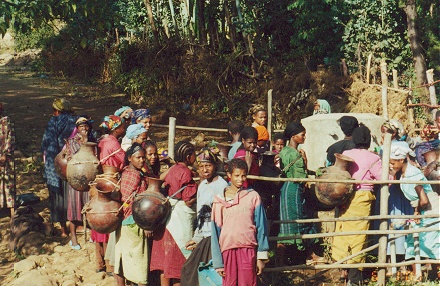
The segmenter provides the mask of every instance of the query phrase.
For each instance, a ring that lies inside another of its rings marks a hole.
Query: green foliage
[[[349,66],[354,71],[361,64],[365,64],[369,54],[372,53],[375,62],[378,66],[381,59],[386,58],[389,69],[396,69],[402,72],[411,68],[412,64],[411,52],[406,35],[406,17],[404,12],[399,6],[398,0],[381,0],[380,2],[375,0],[352,0],[346,2],[346,12],[349,20],[345,25],[342,50]]]
[[[24,33],[18,31],[14,33],[13,38],[14,36],[15,49],[18,51],[23,51],[27,49],[38,49],[44,46],[56,35],[56,31],[53,25],[43,24],[39,28],[33,29],[28,31]]]

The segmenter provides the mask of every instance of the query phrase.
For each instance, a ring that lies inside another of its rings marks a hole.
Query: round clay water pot
[[[56,174],[63,180],[67,180],[67,176],[66,176],[68,160],[67,159],[67,154],[65,150],[62,150],[54,159],[54,165]]]
[[[439,181],[440,179],[440,159],[436,160],[438,161],[434,161],[430,163],[425,167],[424,172],[425,177],[430,181]],[[437,184],[433,185],[435,184],[431,185],[432,189],[440,195],[440,185]]]
[[[95,156],[94,151],[97,144],[95,143],[88,142],[82,144],[79,151],[74,155],[67,165],[66,176],[69,183],[75,190],[80,191],[89,191],[89,183],[93,181],[98,173],[99,167],[99,159]]]
[[[353,184],[348,183],[337,183],[317,182],[315,188],[315,194],[317,199],[323,204],[328,207],[335,207],[344,203],[349,199],[353,192],[354,187]],[[336,160],[335,165],[330,167],[322,169],[322,175],[319,176],[318,179],[325,179],[348,180],[352,179],[350,173],[346,170],[348,170],[348,164],[355,161],[353,159],[347,156],[341,154],[335,153]]]
[[[123,219],[123,213],[119,209],[122,205],[118,202],[110,199],[105,196],[97,195],[92,198],[86,207],[86,218],[91,229],[104,234],[110,233],[116,230],[121,223]]]
[[[149,183],[148,187],[146,191],[137,195],[136,196],[132,204],[132,210],[133,218],[137,225],[141,228],[145,230],[154,230],[165,223],[170,215],[171,210],[171,206],[169,202],[160,192],[160,186],[162,185],[163,181],[153,178],[148,178]]]

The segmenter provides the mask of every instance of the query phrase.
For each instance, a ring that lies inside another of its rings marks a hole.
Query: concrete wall
[[[314,171],[320,167],[324,167],[327,153],[326,152],[327,148],[334,143],[343,139],[344,135],[337,122],[342,116],[347,115],[356,117],[360,123],[362,123],[370,129],[372,136],[370,151],[380,144],[381,137],[380,126],[386,121],[383,117],[368,113],[333,113],[331,114],[319,114],[302,119],[301,122],[306,130],[306,138],[305,142],[302,146],[306,153],[308,161],[308,169]]]

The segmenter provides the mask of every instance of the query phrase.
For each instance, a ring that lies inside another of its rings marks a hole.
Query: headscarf
[[[265,141],[269,140],[269,135],[267,130],[266,127],[259,125],[254,128],[257,130],[258,134],[258,139],[256,140],[267,140]]]
[[[315,105],[319,105],[319,109],[313,111],[313,115],[318,114],[330,114],[331,112],[331,108],[329,103],[325,100],[321,99],[317,99],[315,103]]]
[[[80,116],[76,121],[76,123],[75,124],[77,128],[79,125],[86,124],[90,125],[90,124],[94,122],[94,121],[83,116]]]
[[[70,102],[67,100],[63,98],[56,98],[53,102],[52,107],[56,110],[60,112],[68,112],[72,111],[72,107]]]
[[[139,109],[135,111],[134,111],[132,119],[132,124],[136,124],[137,120],[142,120],[148,118],[152,118],[150,110],[148,108],[146,109]]]
[[[390,120],[385,122],[382,126],[390,130],[397,135],[397,139],[403,138],[401,137],[405,136],[405,132],[404,127],[402,123],[395,119],[390,119]]]
[[[208,162],[214,164],[216,164],[218,160],[218,154],[219,150],[216,148],[203,147],[197,155],[196,159],[198,164],[202,163],[203,162]]]
[[[133,116],[133,111],[131,107],[127,106],[124,106],[115,111],[114,115],[118,116],[122,118],[127,119]]]
[[[413,157],[415,157],[415,154],[410,148],[400,145],[395,144],[397,145],[392,144],[391,147],[391,149],[390,158],[396,160],[403,159],[407,158],[407,155],[409,155]]]
[[[364,125],[362,125],[354,129],[352,136],[352,140],[358,148],[358,146],[364,146],[369,147],[371,142],[371,133],[369,129],[369,128]]]
[[[342,116],[338,121],[341,128],[341,129],[346,136],[352,136],[352,134],[355,128],[359,126],[358,120],[355,117],[351,116]]]
[[[127,138],[132,139],[133,139],[137,138],[140,134],[145,133],[148,131],[144,128],[143,124],[132,124],[127,128],[126,133]]]
[[[291,137],[304,131],[305,131],[305,129],[303,125],[301,123],[291,122],[286,127],[283,134],[286,141],[289,140],[290,140]]]
[[[105,116],[102,123],[101,123],[100,127],[102,127],[107,130],[112,131],[119,127],[119,126],[123,124],[124,120],[124,119],[118,116],[112,115],[108,115],[110,116]]]

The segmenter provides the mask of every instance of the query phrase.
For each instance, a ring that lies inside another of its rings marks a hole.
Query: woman
[[[147,131],[148,132],[149,132],[152,125],[152,117],[151,113],[149,109],[138,109],[134,111],[132,119],[132,124],[142,124]]]
[[[396,179],[402,180],[401,189],[406,198],[410,201],[414,211],[414,215],[423,215],[434,214],[438,215],[440,211],[439,207],[440,203],[438,194],[433,191],[431,185],[427,184],[405,184],[404,181],[427,181],[422,172],[416,167],[408,163],[407,157],[412,151],[408,148],[400,146],[391,146],[390,166],[396,173]],[[424,232],[420,233],[419,238],[420,256],[424,258],[440,260],[440,234],[438,218],[423,218],[414,224],[414,228],[436,228],[436,231]],[[414,242],[412,234],[406,237],[406,247],[405,260],[414,259]]]
[[[11,220],[14,215],[14,209],[16,189],[15,180],[14,152],[15,142],[15,136],[14,132],[13,125],[8,116],[3,116],[4,107],[2,103],[0,103],[0,208],[9,208],[10,210]]]
[[[147,187],[147,179],[141,171],[146,160],[145,155],[145,151],[139,143],[133,143],[126,153],[125,162],[127,166],[124,169],[121,176],[121,190],[123,205],[124,220],[120,229],[116,230],[115,257],[115,277],[118,285],[124,286],[128,280],[140,286],[147,285],[148,268],[149,260],[149,250],[147,237],[151,236],[152,232],[143,230],[134,222],[131,205],[135,195],[144,192]]]
[[[353,159],[355,161],[349,165],[348,171],[354,180],[377,180],[381,178],[382,168],[382,164],[379,156],[369,151],[371,140],[371,132],[366,126],[362,125],[354,130],[352,135],[352,139],[356,147],[353,149],[344,151],[343,154]],[[339,218],[362,217],[370,215],[372,205],[375,199],[373,192],[373,184],[356,184],[354,194],[348,202],[339,207]],[[333,237],[332,250],[332,256],[335,261],[340,260],[350,255],[361,251],[366,246],[366,235],[351,235],[349,236],[337,236]],[[335,232],[340,232],[368,230],[370,223],[368,219],[361,221],[352,221],[336,222]],[[350,269],[348,272],[348,280],[354,284],[358,284],[362,279],[361,272],[357,269]],[[365,261],[365,256],[359,256],[346,262],[347,263],[361,263]]]
[[[72,188],[68,182],[63,182],[68,201],[67,214],[67,218],[70,222],[69,226],[71,239],[69,243],[72,249],[77,250],[82,249],[78,242],[76,232],[77,227],[81,225],[82,221],[82,210],[84,206],[89,200],[89,192],[76,191],[74,188]],[[85,117],[79,117],[76,122],[76,126],[75,135],[67,140],[66,145],[66,155],[68,160],[79,151],[81,144],[95,141],[91,134],[91,123],[94,121],[91,121]]]
[[[175,158],[176,164],[170,168],[165,178],[165,186],[168,188],[167,195],[171,197],[169,200],[172,207],[172,211],[165,228],[154,232],[155,238],[153,242],[151,261],[150,267],[151,271],[157,270],[161,272],[160,277],[162,286],[175,285],[180,285],[181,271],[182,267],[191,252],[185,248],[186,243],[193,237],[193,225],[195,213],[192,207],[196,200],[197,186],[194,181],[189,166],[193,165],[196,159],[195,148],[191,143],[184,141],[176,143],[175,150]]]
[[[123,139],[121,145],[122,148],[125,152],[134,142],[141,144],[147,140],[148,139],[148,135],[147,131],[142,124],[133,124],[129,126],[128,126],[125,137]]]
[[[216,169],[218,158],[209,148],[206,147],[201,150],[197,156],[197,160],[199,167],[200,176],[206,178],[200,182],[197,192],[197,227],[191,240],[186,243],[186,249],[193,251],[182,268],[181,281],[181,286],[190,286],[198,284],[198,267],[201,262],[208,263],[212,259],[211,250],[211,209],[213,200],[215,195],[223,193],[228,184],[222,177],[218,176]]]
[[[160,166],[159,157],[157,152],[157,148],[156,144],[152,141],[150,140],[146,140],[142,145],[145,150],[146,156],[146,161],[144,169],[145,173],[148,177],[151,177],[158,178],[160,174]]]
[[[49,121],[43,136],[42,147],[43,159],[45,163],[44,176],[49,191],[50,213],[50,218],[51,222],[59,222],[61,226],[61,237],[67,237],[66,221],[67,219],[67,198],[64,192],[61,179],[58,176],[55,171],[54,159],[62,149],[65,144],[65,140],[69,138],[75,127],[76,117],[72,115],[72,108],[70,102],[64,99],[56,98],[52,104],[53,110],[53,116]]]
[[[125,153],[122,149],[118,139],[124,135],[125,129],[124,120],[117,116],[111,115],[109,116],[105,116],[100,126],[104,129],[105,135],[101,137],[98,146],[100,163],[101,163],[104,174],[108,174],[109,176],[113,176],[121,171],[125,165]],[[113,272],[112,267],[114,259],[114,233],[112,233],[113,238],[108,245],[109,239],[109,234],[101,234],[92,230],[91,235],[92,240],[95,242],[95,250],[97,266],[97,272],[102,271],[109,273]],[[109,249],[107,252],[107,247],[109,245]],[[107,264],[105,260],[109,261]]]
[[[314,108],[313,115],[320,114],[329,114],[331,113],[331,109],[330,105],[327,100],[319,99],[317,99],[314,103]]]
[[[300,123],[292,122],[286,126],[284,133],[285,140],[290,142],[283,148],[279,154],[281,162],[281,168],[288,178],[307,178],[307,159],[304,150],[298,150],[298,145],[305,143],[306,133],[305,129]],[[304,187],[304,183],[285,182],[281,189],[280,208],[280,220],[286,220],[303,219],[307,217],[305,213],[304,205],[305,203],[303,195]],[[313,253],[318,250],[317,244],[320,240],[308,240],[306,244],[300,239],[281,240],[277,246],[277,263],[280,265],[284,264],[284,260],[285,244],[294,245],[298,250],[303,251],[307,249],[308,263],[320,262],[322,258]],[[313,225],[296,223],[281,223],[280,228],[279,237],[289,236],[299,234],[306,234],[317,233]]]

